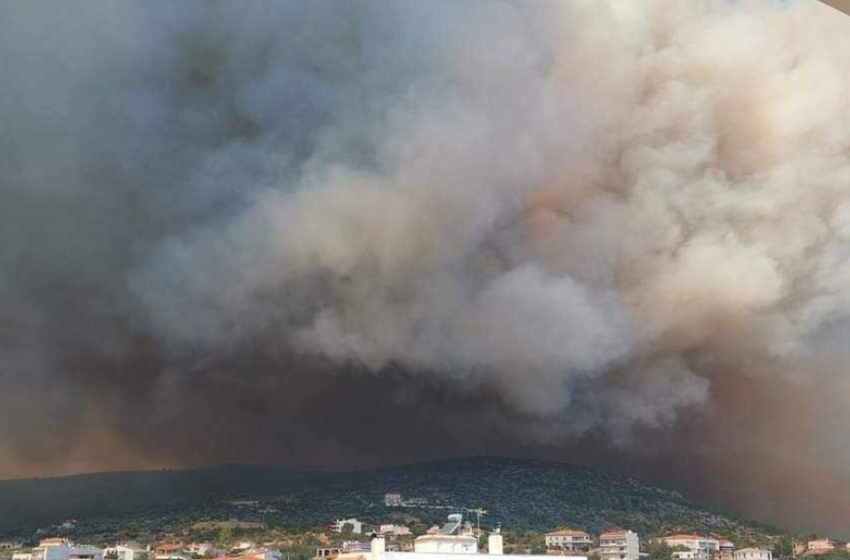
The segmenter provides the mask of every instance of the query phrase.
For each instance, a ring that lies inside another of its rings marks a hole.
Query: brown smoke
[[[845,13],[850,13],[850,0],[821,0],[826,4],[844,12]]]
[[[727,0],[565,0],[558,2],[363,2],[343,7],[330,2],[111,4],[109,9],[56,10],[34,3],[9,3],[0,8],[1,99],[0,182],[0,382],[0,473],[15,476],[111,468],[192,465],[235,460],[280,461],[297,468],[337,468],[481,453],[535,455],[593,464],[644,476],[768,521],[840,531],[850,467],[841,435],[848,418],[846,328],[850,307],[850,20],[815,1]]]

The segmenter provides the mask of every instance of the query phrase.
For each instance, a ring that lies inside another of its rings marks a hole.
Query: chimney
[[[503,538],[501,534],[495,533],[497,534],[491,534],[488,539],[488,550],[489,554],[494,555],[503,555]]]
[[[371,542],[371,560],[384,560],[386,557],[386,548],[385,539],[383,535],[373,535]]]

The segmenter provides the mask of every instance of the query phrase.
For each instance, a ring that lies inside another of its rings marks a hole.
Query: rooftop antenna
[[[477,533],[480,534],[480,517],[489,513],[486,509],[477,508],[469,510],[468,511],[476,513],[476,525]]]

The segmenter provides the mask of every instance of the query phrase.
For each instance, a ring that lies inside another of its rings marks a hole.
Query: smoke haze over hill
[[[622,0],[363,2],[163,2],[91,4],[4,3],[0,9],[0,377],[0,476],[13,477],[132,467],[187,466],[248,459],[296,467],[334,469],[484,453],[564,459],[642,476],[766,521],[840,532],[849,510],[850,462],[844,433],[850,417],[847,334],[850,308],[850,19],[814,1]]]

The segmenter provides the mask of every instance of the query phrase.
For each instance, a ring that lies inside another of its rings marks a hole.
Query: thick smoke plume
[[[0,475],[17,476],[108,468],[198,464],[234,460],[280,461],[297,468],[342,468],[447,455],[526,454],[597,465],[643,476],[772,522],[840,531],[838,516],[849,514],[850,459],[843,433],[849,413],[850,209],[850,20],[817,2],[760,0],[360,1],[75,3],[7,2],[0,7],[0,381]]]

